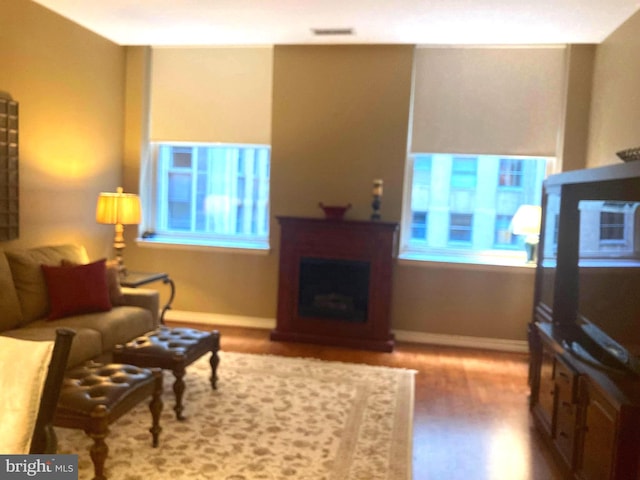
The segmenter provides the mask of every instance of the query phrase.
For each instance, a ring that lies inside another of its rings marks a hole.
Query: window
[[[427,231],[427,212],[412,212],[411,238],[414,240],[425,240]]]
[[[449,243],[470,244],[472,239],[472,227],[473,215],[469,214],[451,214],[450,216]]]
[[[580,259],[588,259],[607,260],[631,258],[639,258],[639,248],[640,202],[591,200],[580,200],[578,206],[580,217],[579,229]]]
[[[451,187],[459,189],[473,189],[476,187],[477,177],[477,159],[472,157],[453,157],[453,161],[451,177]]]
[[[431,187],[431,156],[420,156],[415,158],[414,165],[414,183],[415,187],[412,191],[412,205],[411,238],[415,241],[425,241],[427,237],[427,221],[428,219],[427,212]]]
[[[403,219],[401,257],[422,260],[437,260],[475,263],[520,264],[525,257],[524,240],[521,236],[513,235],[511,229],[511,220],[519,206],[525,204],[540,205],[543,183],[549,158],[516,157],[493,155],[464,155],[421,153],[410,155],[408,163],[408,182],[410,194],[404,208]]]
[[[154,240],[176,243],[199,244],[243,248],[267,248],[269,231],[269,191],[270,151],[269,146],[205,144],[174,144],[158,143],[154,149],[157,183],[155,191],[155,217],[153,225]]]
[[[499,187],[522,187],[523,177],[523,159],[503,158],[500,159],[499,174]]]
[[[625,213],[617,212],[602,211],[600,214],[600,241],[615,241],[620,242],[624,241],[625,219]]]

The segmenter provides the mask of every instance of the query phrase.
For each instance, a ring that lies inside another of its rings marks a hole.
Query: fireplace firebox
[[[369,262],[302,257],[300,263],[298,306],[299,316],[309,318],[328,318],[351,322],[363,322],[367,320],[370,266]]]
[[[389,222],[333,220],[310,218],[278,217],[281,229],[277,324],[271,335],[271,340],[294,341],[350,347],[381,351],[392,351],[394,343],[393,335],[390,330],[390,306],[392,269],[397,237],[398,224]]]

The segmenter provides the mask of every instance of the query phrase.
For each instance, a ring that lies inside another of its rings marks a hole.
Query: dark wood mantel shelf
[[[390,329],[390,311],[392,272],[397,240],[398,224],[392,222],[370,221],[328,220],[317,218],[278,217],[281,230],[277,323],[270,339],[280,341],[294,341],[348,347],[379,351],[393,351],[394,339]],[[335,318],[301,314],[299,306],[301,264],[308,259],[319,261],[353,262],[364,266],[368,274],[368,291],[365,318],[361,321],[346,321]]]

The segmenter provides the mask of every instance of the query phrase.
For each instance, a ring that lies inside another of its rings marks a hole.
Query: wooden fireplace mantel
[[[281,229],[277,319],[276,329],[271,332],[271,339],[279,341],[294,341],[384,351],[392,351],[395,342],[390,329],[390,311],[392,272],[397,240],[398,224],[393,222],[337,220],[278,216]],[[369,288],[367,316],[365,322],[347,322],[332,318],[301,317],[298,310],[300,267],[303,258],[355,261],[369,264]]]

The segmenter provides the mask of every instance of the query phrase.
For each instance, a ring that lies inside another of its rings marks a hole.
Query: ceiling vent
[[[312,28],[311,30],[314,35],[319,36],[327,36],[354,35],[354,28]]]

